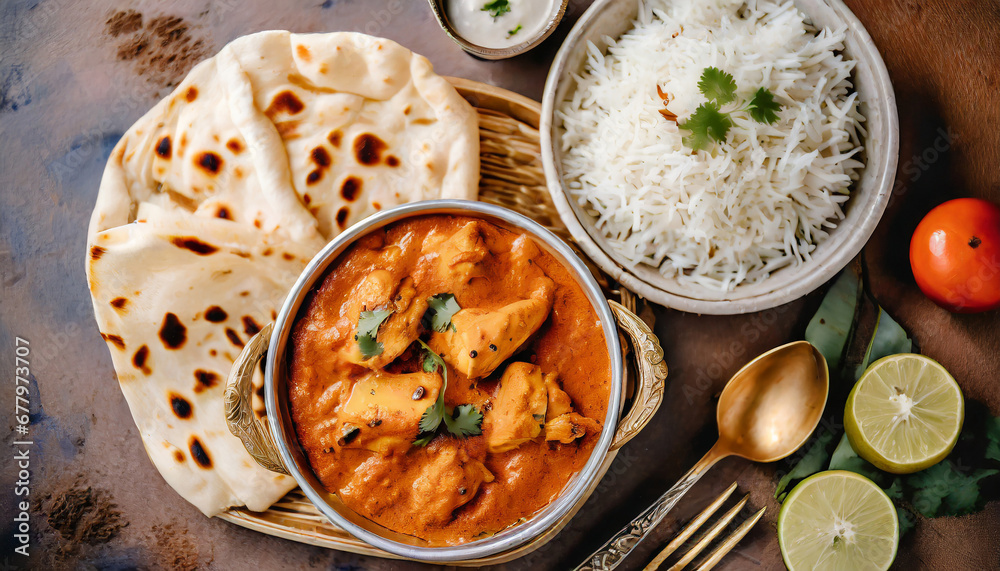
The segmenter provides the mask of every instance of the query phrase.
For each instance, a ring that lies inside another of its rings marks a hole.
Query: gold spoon
[[[826,403],[829,383],[827,363],[821,353],[807,341],[798,341],[774,349],[759,356],[740,369],[728,382],[720,397],[717,413],[719,440],[699,462],[653,504],[588,558],[577,570],[610,570],[616,568],[634,547],[640,543],[708,469],[725,457],[738,456],[757,462],[772,462],[790,455],[806,442],[819,422]]]

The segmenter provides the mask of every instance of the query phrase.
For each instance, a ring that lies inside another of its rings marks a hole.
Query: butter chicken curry
[[[297,433],[318,479],[350,508],[385,527],[439,544],[457,544],[499,531],[540,510],[557,497],[570,478],[585,465],[599,437],[608,406],[610,379],[609,355],[597,315],[569,271],[526,236],[475,218],[431,214],[401,221],[361,238],[341,256],[306,302],[293,330],[289,388],[290,406]]]

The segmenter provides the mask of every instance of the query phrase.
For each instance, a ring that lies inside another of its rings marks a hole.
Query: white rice
[[[592,44],[572,99],[561,104],[557,114],[565,131],[561,141],[564,173],[572,196],[596,218],[597,226],[620,256],[632,264],[649,264],[683,283],[727,291],[742,283],[757,283],[779,268],[804,262],[842,217],[851,183],[859,177],[861,140],[865,133],[850,77],[854,63],[840,55],[846,29],[815,31],[790,1],[743,0],[653,0],[641,3],[634,27],[602,53]],[[672,98],[667,108],[683,123],[705,99],[696,86],[703,71],[711,65],[734,75],[738,89],[738,102],[723,107],[724,111],[748,101],[760,86],[771,90],[782,107],[775,125],[756,123],[744,110],[732,113],[733,125],[725,141],[697,153],[684,146],[681,138],[688,133],[660,115],[663,104],[656,92],[657,85]]]

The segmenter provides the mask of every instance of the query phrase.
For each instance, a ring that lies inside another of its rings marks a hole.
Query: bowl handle
[[[269,323],[250,339],[233,364],[227,383],[224,400],[227,424],[232,434],[239,438],[247,451],[259,465],[271,471],[287,475],[288,473],[281,460],[274,441],[264,419],[258,419],[252,407],[251,393],[253,373],[260,360],[266,353],[274,323]]]
[[[660,406],[663,399],[667,371],[662,348],[657,337],[646,324],[636,315],[617,302],[608,300],[610,306],[620,329],[624,331],[630,339],[633,347],[638,373],[638,382],[632,406],[626,415],[619,421],[614,439],[609,450],[616,450],[632,439],[646,426]]]

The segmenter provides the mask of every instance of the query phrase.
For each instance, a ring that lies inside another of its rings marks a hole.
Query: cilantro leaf
[[[444,418],[447,429],[454,435],[463,438],[481,434],[481,425],[483,418],[483,414],[478,411],[472,404],[464,404],[456,407],[453,414],[444,416]]]
[[[374,335],[379,327],[393,312],[390,310],[376,310],[372,311],[362,311],[359,316],[358,329],[359,334],[370,334]]]
[[[683,138],[683,143],[693,150],[705,150],[711,145],[712,141],[723,142],[732,124],[728,114],[721,112],[717,103],[704,103],[682,124],[678,124],[678,128],[692,132]]]
[[[488,11],[494,19],[502,15],[510,12],[511,10],[508,0],[493,0],[485,4],[481,10],[482,11]]]
[[[735,99],[736,89],[737,88],[735,80],[732,75],[717,68],[713,67],[706,67],[703,72],[700,80],[698,83],[698,88],[710,101],[714,101],[720,105],[724,105],[731,102]]]
[[[445,332],[449,327],[453,330],[456,330],[454,325],[451,321],[452,317],[461,309],[453,294],[449,293],[443,293],[428,298],[428,303],[429,307],[428,311],[431,317],[431,326],[434,331],[441,332]]]
[[[443,382],[436,401],[425,410],[420,420],[418,437],[412,444],[416,446],[425,446],[430,443],[443,423],[449,433],[462,438],[481,434],[481,426],[483,415],[471,404],[458,405],[453,411],[448,412],[444,403],[444,397],[448,383],[447,367],[443,359],[423,341],[418,339],[419,343],[424,351],[422,366],[425,372],[436,372],[440,366],[442,372]]]
[[[412,443],[414,446],[418,446],[423,447],[428,445],[433,439],[436,435],[436,432],[430,432],[423,435]]]
[[[431,433],[436,431],[441,424],[445,416],[445,409],[443,399],[440,395],[443,395],[443,390],[436,401],[426,409],[421,418],[419,425],[419,429],[421,433]]]
[[[422,367],[425,372],[436,372],[440,366],[442,373],[443,382],[437,400],[426,409],[421,418],[419,425],[419,433],[418,438],[413,445],[425,446],[433,439],[445,416],[444,396],[447,385],[447,367],[443,359],[422,340],[417,339],[424,352]]]
[[[514,29],[508,31],[508,35],[507,36],[508,38],[513,36],[519,32],[522,28],[522,24],[518,24]]]
[[[778,120],[777,112],[781,109],[781,105],[774,100],[774,96],[772,92],[762,86],[757,91],[747,106],[751,118],[760,123],[772,124]]]
[[[373,357],[380,355],[383,351],[383,344],[377,341],[377,333],[380,326],[393,312],[389,310],[376,310],[374,311],[362,311],[360,314],[356,333],[355,337],[362,355],[363,360],[367,360]]]

